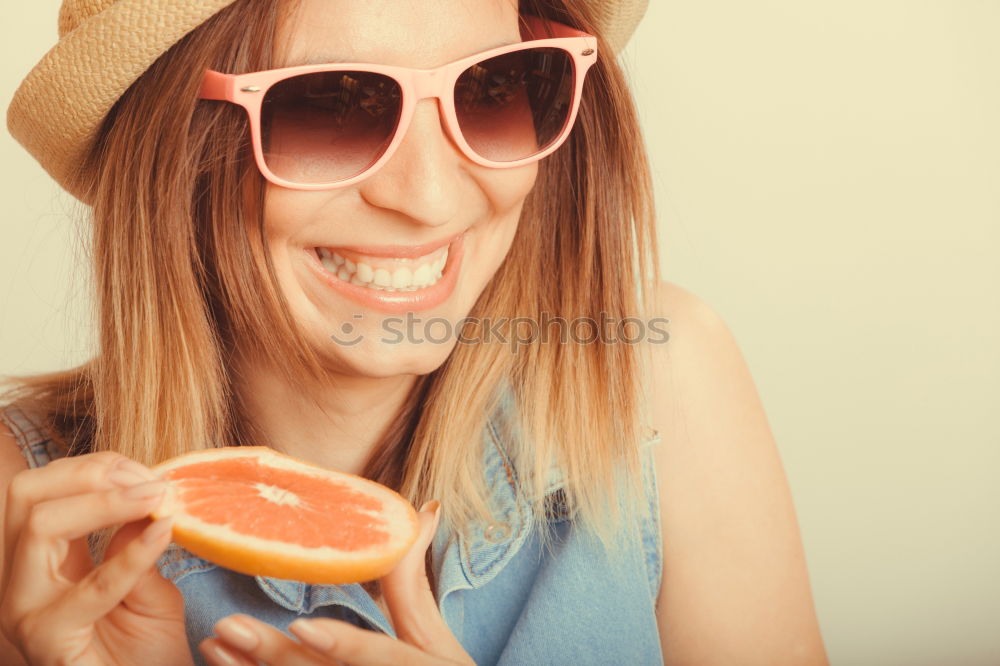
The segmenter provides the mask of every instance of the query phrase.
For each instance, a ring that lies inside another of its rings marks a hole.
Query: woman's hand
[[[40,468],[28,469],[15,474],[8,487],[4,527],[4,564],[0,586],[0,630],[31,664],[116,665],[170,666],[193,663],[185,632],[183,597],[178,589],[158,573],[155,563],[170,541],[169,521],[151,522],[147,516],[162,499],[163,489],[148,481],[157,478],[151,470],[114,452],[100,452],[55,460]],[[87,545],[87,533],[125,522],[112,539],[103,562],[95,568]]]
[[[346,622],[324,618],[295,621],[288,627],[302,642],[296,642],[277,629],[246,615],[234,615],[220,621],[214,629],[220,638],[206,638],[198,648],[213,666],[255,666],[259,662],[272,666],[329,666],[335,664],[354,666],[476,666],[451,632],[439,611],[428,580],[424,562],[425,552],[432,540],[438,523],[438,502],[426,504],[418,514],[422,531],[410,550],[393,570],[381,579],[381,587],[398,640],[382,633],[360,628]]]

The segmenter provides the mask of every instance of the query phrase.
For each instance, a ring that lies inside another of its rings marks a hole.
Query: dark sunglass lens
[[[561,134],[571,113],[575,88],[574,63],[569,54],[562,49],[550,48],[532,48],[502,55],[477,63],[461,74],[456,83],[455,94],[455,108],[463,136],[475,152],[492,161],[509,162],[527,158],[549,147]]]
[[[391,141],[400,116],[402,97],[399,84],[393,78],[369,72],[340,71],[310,73],[283,80],[269,88],[263,101],[261,116],[262,145],[265,161],[272,172],[281,179],[300,184],[323,184],[346,180],[364,171],[382,155]]]

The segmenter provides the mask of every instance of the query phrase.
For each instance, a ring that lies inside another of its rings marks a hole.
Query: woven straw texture
[[[76,171],[88,152],[100,123],[119,97],[161,55],[188,33],[234,0],[63,0],[58,19],[59,40],[28,74],[14,94],[7,112],[7,129],[59,184],[75,197],[86,203],[84,183],[78,179]],[[624,46],[645,12],[649,0],[585,0],[591,2],[601,33],[616,53]]]

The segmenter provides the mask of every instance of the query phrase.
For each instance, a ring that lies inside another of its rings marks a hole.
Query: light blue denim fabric
[[[498,427],[513,407],[508,393],[503,396],[500,409],[489,419],[482,435],[483,463],[498,521],[489,525],[475,524],[467,534],[451,535],[439,529],[432,544],[432,562],[439,608],[450,629],[478,665],[514,665],[663,664],[654,607],[661,580],[660,526],[652,445],[660,440],[652,430],[643,449],[644,484],[650,504],[650,515],[642,519],[640,541],[631,540],[613,562],[597,542],[556,507],[548,517],[555,545],[547,554],[539,547],[538,534],[530,529],[530,507],[515,497],[517,474],[508,452],[513,450],[500,434],[512,432]],[[185,597],[188,640],[196,664],[205,664],[196,648],[220,619],[235,613],[247,613],[287,633],[287,625],[301,616],[336,618],[395,637],[395,632],[377,604],[360,585],[322,585],[240,574],[211,563],[172,543],[157,563],[162,574],[179,588]],[[0,415],[16,435],[29,465],[36,467],[62,455],[20,409],[8,408]],[[562,485],[561,473],[555,467],[549,474],[547,492],[556,492]]]

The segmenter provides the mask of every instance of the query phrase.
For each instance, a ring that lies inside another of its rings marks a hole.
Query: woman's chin
[[[455,341],[414,343],[403,340],[397,341],[395,336],[380,332],[376,335],[332,336],[323,343],[322,355],[328,359],[330,364],[350,374],[371,377],[388,377],[398,375],[418,375],[429,374],[442,366],[455,347]]]

